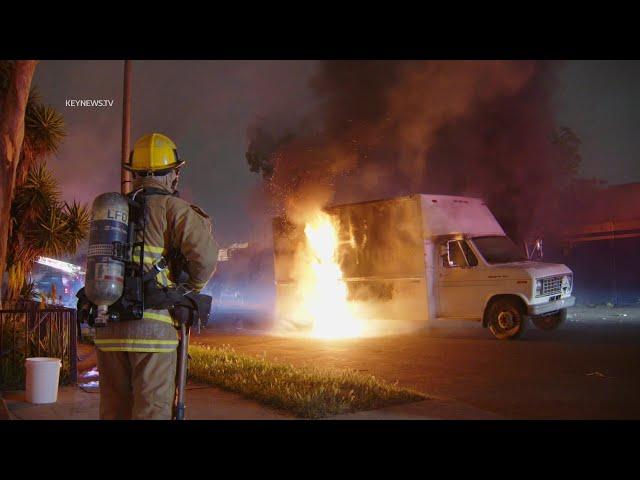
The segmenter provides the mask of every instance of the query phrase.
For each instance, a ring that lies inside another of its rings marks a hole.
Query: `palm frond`
[[[37,105],[42,103],[42,96],[37,86],[33,85],[32,84],[29,94],[26,108],[26,112],[36,108]]]
[[[79,204],[74,200],[72,204],[65,203],[62,209],[63,215],[65,219],[65,227],[66,249],[67,253],[74,253],[78,246],[87,236],[89,228],[90,218],[89,209],[84,205]]]
[[[49,154],[57,152],[66,134],[64,119],[62,115],[52,106],[45,105],[39,102],[35,102],[27,110],[25,114],[25,137],[26,151],[36,159],[38,159]]]
[[[16,258],[33,258],[38,255],[57,256],[75,252],[78,246],[87,236],[90,218],[88,207],[75,201],[70,204],[58,201],[59,194],[56,181],[49,170],[41,164],[37,167],[31,170],[24,184],[20,188],[14,204],[14,215],[22,213],[24,221],[18,223],[18,231],[22,240],[16,242],[20,249],[16,251]]]
[[[22,223],[35,220],[39,216],[54,207],[58,200],[60,194],[57,182],[51,171],[47,169],[45,165],[41,163],[30,169],[25,180],[16,190],[12,207],[12,215],[18,223]]]
[[[25,232],[25,241],[29,243],[34,249],[41,251],[43,255],[55,257],[64,254],[66,250],[67,241],[65,237],[65,229],[66,223],[62,209],[56,208],[52,208],[49,212],[43,213],[39,217],[36,225]]]

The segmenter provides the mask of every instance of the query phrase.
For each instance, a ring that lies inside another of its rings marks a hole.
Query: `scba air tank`
[[[99,195],[94,201],[92,207],[89,241],[87,257],[85,292],[89,300],[97,306],[96,326],[102,326],[106,324],[108,307],[114,303],[121,297],[123,292],[125,268],[124,262],[116,257],[115,253],[114,242],[125,245],[127,241],[129,210],[129,206],[125,197],[118,193],[111,192]]]

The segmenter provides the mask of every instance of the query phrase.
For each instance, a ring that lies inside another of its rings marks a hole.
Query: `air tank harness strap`
[[[148,282],[152,282],[158,274],[162,272],[168,268],[168,261],[163,255],[158,261],[153,264],[151,269],[150,269],[143,275],[142,280],[143,285]]]

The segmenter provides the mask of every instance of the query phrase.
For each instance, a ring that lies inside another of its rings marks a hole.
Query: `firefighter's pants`
[[[109,420],[152,419],[171,420],[175,394],[177,352],[148,353],[143,352],[103,351],[97,350],[100,397],[100,419]]]

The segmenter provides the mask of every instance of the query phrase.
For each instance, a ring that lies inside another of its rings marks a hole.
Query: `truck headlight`
[[[565,293],[570,293],[572,290],[572,276],[573,275],[569,274],[568,275],[564,275],[562,278],[562,292]]]
[[[536,296],[540,296],[542,292],[542,281],[541,279],[537,279],[535,282],[535,294]]]

